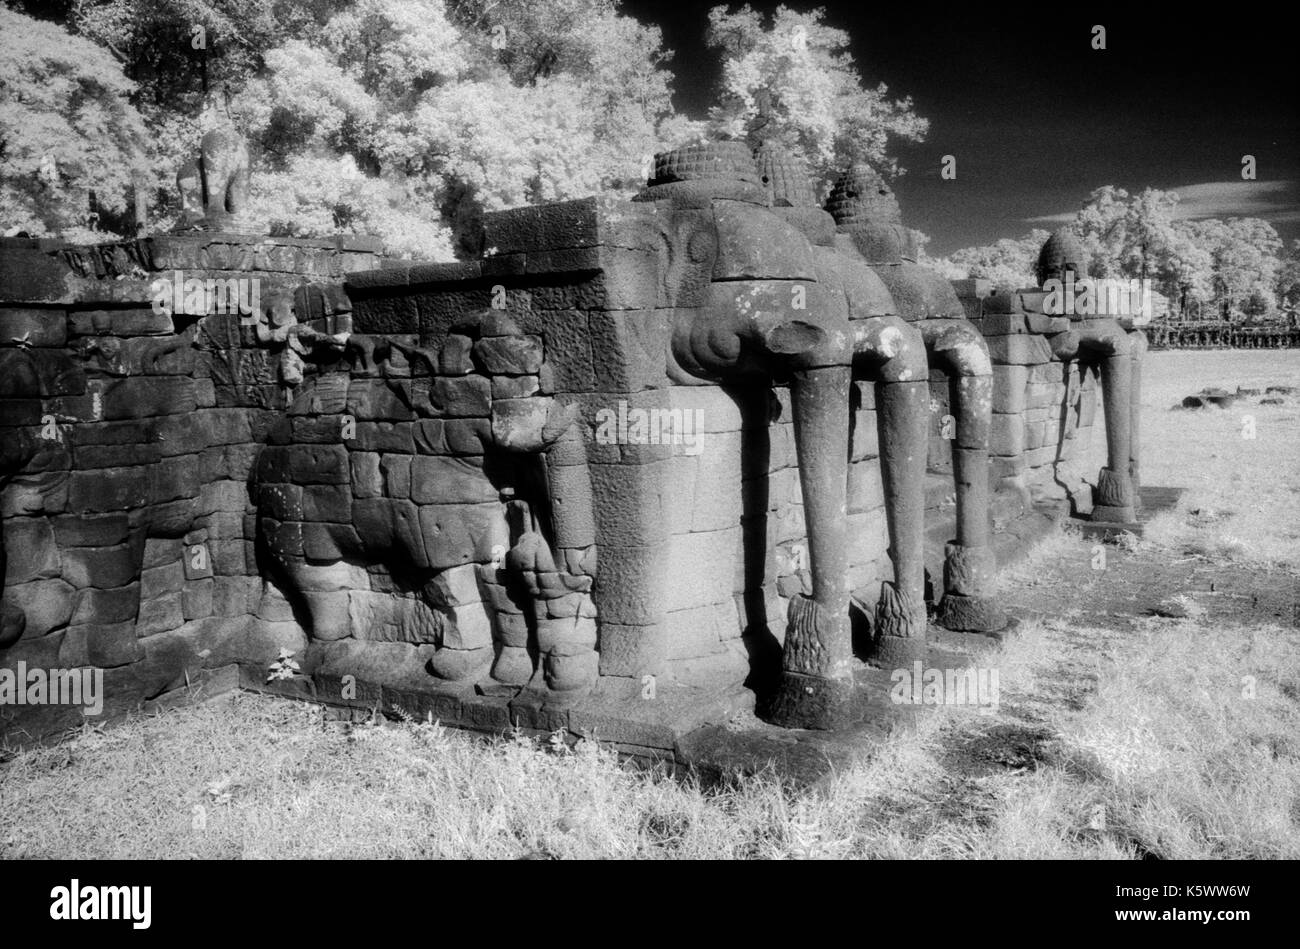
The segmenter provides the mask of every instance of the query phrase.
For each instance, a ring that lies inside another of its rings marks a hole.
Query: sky
[[[849,32],[851,51],[866,84],[886,83],[892,95],[912,97],[917,113],[930,120],[930,132],[921,144],[898,143],[893,147],[907,173],[893,184],[907,224],[931,236],[928,252],[939,257],[959,248],[1022,236],[1034,227],[1051,229],[1070,219],[1092,190],[1110,183],[1132,192],[1148,187],[1180,192],[1182,217],[1264,217],[1288,240],[1300,236],[1300,78],[1293,29],[1255,5],[1188,7],[1181,14],[1162,4],[1163,18],[1123,6],[1110,12],[1099,4],[1041,4],[1034,8],[970,5],[971,13],[956,14],[922,3],[859,3],[788,3],[796,9],[827,8],[827,24]],[[674,50],[675,106],[693,117],[703,117],[717,90],[717,59],[702,44],[710,2],[624,0],[623,11],[662,28],[666,46]],[[956,157],[956,180],[939,177],[944,155]],[[1092,49],[1093,26],[1106,26],[1106,50]],[[1242,180],[1242,159],[1254,155],[1257,180]],[[755,2],[754,9],[774,10],[776,3]]]

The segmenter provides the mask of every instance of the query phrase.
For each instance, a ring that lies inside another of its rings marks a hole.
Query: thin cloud
[[[1194,184],[1164,189],[1178,193],[1179,200],[1174,217],[1186,219],[1249,217],[1280,223],[1300,222],[1300,184],[1293,180],[1269,181],[1225,181]],[[1064,224],[1074,220],[1077,212],[1072,211],[1025,218],[1028,223]]]

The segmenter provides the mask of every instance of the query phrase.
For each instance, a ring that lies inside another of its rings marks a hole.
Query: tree
[[[1279,306],[1293,311],[1300,307],[1300,239],[1292,239],[1286,254],[1279,263],[1277,282],[1277,298]]]
[[[323,0],[294,4],[273,0],[74,0],[73,23],[78,30],[116,51],[139,82],[138,101],[157,144],[152,155],[160,205],[156,226],[170,226],[176,168],[192,154],[203,130],[229,117],[253,139],[252,215],[277,233],[316,236],[347,228],[381,232],[391,252],[423,256],[473,252],[474,224],[485,209],[573,197],[603,189],[640,187],[651,154],[692,130],[672,114],[668,58],[659,30],[620,13],[616,0]]]
[[[360,0],[327,21],[316,45],[295,39],[265,54],[266,74],[250,83],[234,103],[244,125],[258,134],[274,175],[254,190],[259,207],[266,207],[303,165],[301,157],[349,156],[365,176],[380,181],[367,189],[369,204],[348,199],[345,216],[336,199],[320,189],[297,187],[298,201],[334,201],[334,206],[295,221],[276,218],[276,227],[315,232],[340,215],[369,228],[380,215],[391,227],[414,217],[455,227],[437,243],[440,254],[451,240],[460,253],[476,253],[474,223],[482,211],[580,196],[643,178],[645,162],[659,144],[655,125],[672,111],[659,33],[620,15],[610,0],[565,0],[553,6],[520,2],[446,7],[441,0]],[[426,227],[416,227],[413,235],[389,234],[391,250],[428,255]]]
[[[0,7],[0,225],[7,231],[23,231],[36,235],[54,234],[78,241],[114,239],[119,234],[95,230],[100,214],[123,214],[134,179],[147,173],[147,132],[141,117],[128,101],[134,87],[111,56],[88,41],[70,35],[62,28]]]
[[[1114,186],[1105,186],[1094,191],[1079,212],[1071,226],[1090,257],[1089,271],[1091,276],[1149,280],[1154,290],[1177,302],[1184,311],[1193,301],[1206,299],[1212,291],[1212,258],[1183,220],[1176,220],[1178,193],[1148,188],[1135,195]]]
[[[922,141],[928,129],[928,121],[916,115],[910,98],[893,99],[886,86],[864,87],[848,47],[850,40],[847,32],[824,25],[825,9],[804,13],[781,6],[767,20],[747,4],[734,13],[721,5],[710,10],[706,42],[719,52],[723,67],[719,102],[710,110],[707,127],[714,137],[743,138],[758,115],[760,99],[766,99],[770,107],[765,133],[805,160],[823,191],[838,173],[858,162],[865,162],[890,177],[903,173],[889,149],[894,140]]]
[[[1049,231],[1035,229],[1019,239],[1001,239],[992,245],[961,249],[945,258],[926,262],[950,279],[979,278],[990,280],[998,292],[1021,289],[1035,284],[1034,267],[1043,244],[1049,236]]]
[[[1211,256],[1213,270],[1212,285],[1221,317],[1231,320],[1236,314],[1261,315],[1275,296],[1281,265],[1278,255],[1284,245],[1272,225],[1260,219],[1232,218],[1226,221],[1211,219],[1188,222],[1189,235]]]

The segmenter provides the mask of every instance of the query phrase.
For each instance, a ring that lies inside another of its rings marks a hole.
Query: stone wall
[[[158,279],[253,280],[264,304],[291,297],[296,287],[378,264],[377,244],[367,241],[297,241],[195,232],[92,247],[69,247],[59,242],[7,239],[0,243],[0,423],[3,427],[3,538],[5,557],[4,669],[96,667],[105,670],[106,714],[178,700],[202,685],[207,692],[235,685],[237,660],[261,662],[277,653],[276,641],[248,622],[264,606],[254,546],[255,525],[246,483],[260,445],[285,404],[275,347],[257,344],[255,322],[237,313],[158,312],[154,307]],[[14,740],[36,739],[82,721],[79,707],[0,706],[4,734]],[[167,310],[187,310],[184,302],[167,293]]]
[[[1100,389],[1097,365],[1063,360],[1054,355],[1049,337],[1069,331],[1070,319],[1042,314],[1041,292],[1031,291],[994,295],[988,280],[953,281],[969,319],[983,332],[994,367],[993,417],[990,444],[990,480],[995,491],[1022,496],[1025,501],[1072,501],[1080,514],[1091,510],[1091,488],[1096,482],[1096,472],[1085,469],[1097,420]],[[931,461],[943,458],[944,439],[931,439]],[[941,387],[936,387],[936,399],[942,399]]]
[[[702,213],[590,199],[487,216],[484,259],[456,264],[393,264],[366,240],[296,241],[196,232],[82,249],[38,240],[0,245],[0,424],[4,425],[5,668],[104,668],[110,715],[231,687],[272,688],[358,708],[381,706],[484,730],[519,725],[597,735],[632,750],[670,751],[682,730],[751,703],[755,670],[779,651],[790,599],[807,590],[809,559],[787,381],[766,377],[716,384],[682,377],[667,356],[676,306],[700,292],[680,261],[695,238],[673,231]],[[958,283],[968,318],[985,334],[995,369],[990,473],[1000,554],[1025,547],[1018,525],[1040,503],[1066,498],[1069,461],[1084,454],[1097,406],[1094,377],[1054,358],[1045,336],[1061,327],[997,302],[983,285]],[[869,625],[882,582],[892,579],[875,382],[853,381],[848,506],[849,573],[860,622]],[[943,547],[954,536],[949,378],[933,369],[926,502],[929,594],[942,593]],[[248,314],[183,305],[157,313],[155,280],[257,280],[261,304]],[[12,741],[36,738],[82,721],[77,707],[4,707],[3,731]],[[757,281],[771,261],[730,247],[723,278]],[[303,675],[268,684],[267,666],[286,650],[301,660]],[[649,676],[662,701],[644,702]]]

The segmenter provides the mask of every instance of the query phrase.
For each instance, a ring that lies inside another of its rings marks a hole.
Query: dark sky
[[[911,95],[918,113],[932,121],[925,143],[894,147],[908,173],[895,184],[906,222],[930,235],[932,255],[1058,225],[1047,218],[1074,213],[1092,189],[1111,183],[1133,192],[1147,186],[1179,191],[1190,216],[1258,216],[1270,220],[1285,239],[1300,236],[1300,72],[1289,22],[1252,5],[1163,7],[1161,17],[1129,6],[1109,13],[1099,4],[1047,4],[999,12],[981,3],[986,12],[958,14],[922,2],[884,4],[793,2],[795,9],[828,8],[827,24],[846,30],[852,38],[851,51],[866,82],[885,82],[894,95]],[[655,3],[650,0],[624,0],[623,11],[663,28],[666,45],[675,50],[676,106],[700,118],[713,100],[719,73],[715,56],[702,46],[710,2]],[[940,179],[940,161],[947,153],[957,157],[957,180]],[[1256,157],[1258,181],[1241,180],[1242,155]],[[1092,25],[1106,26],[1107,50],[1091,49]],[[772,10],[776,3],[759,3],[754,8]]]

